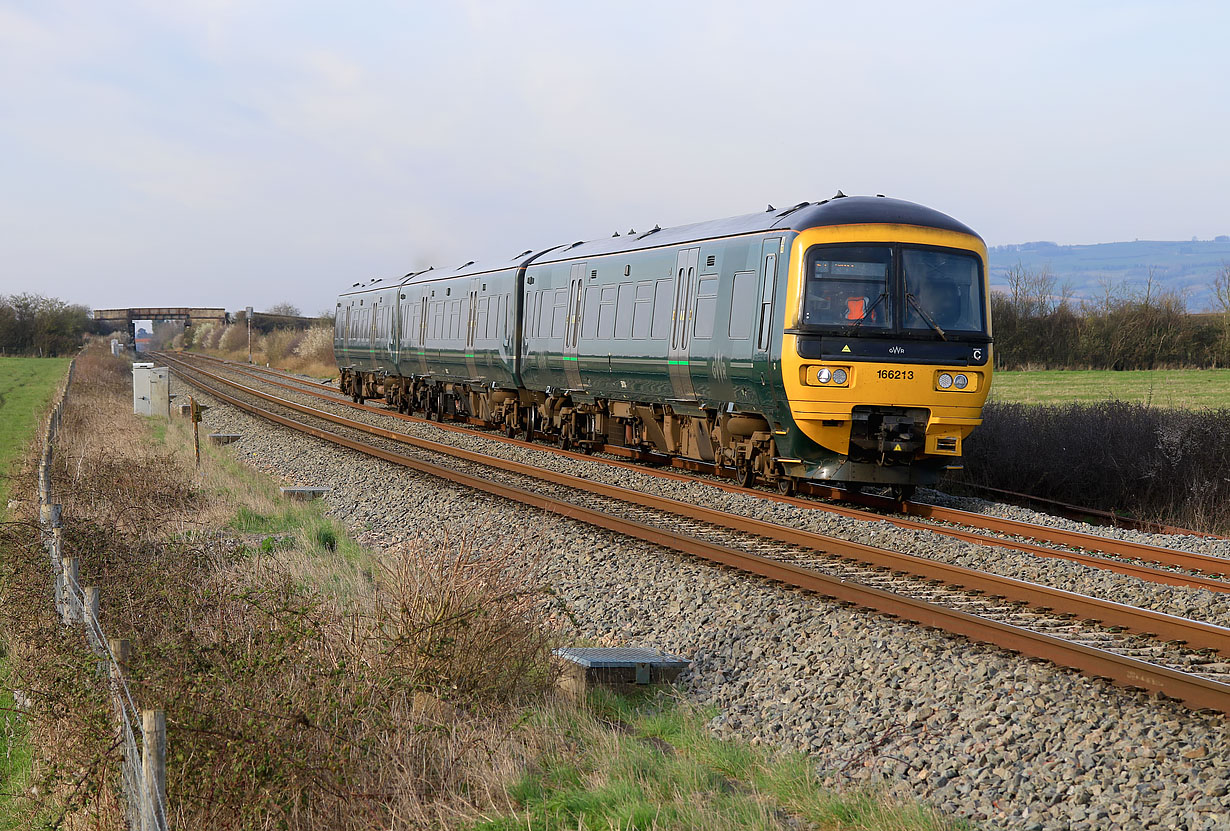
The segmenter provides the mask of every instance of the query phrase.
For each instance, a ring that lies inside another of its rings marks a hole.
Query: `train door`
[[[422,296],[418,301],[417,330],[417,345],[416,352],[418,357],[420,373],[424,375],[428,374],[427,343],[427,336],[429,320],[428,293],[424,289]]]
[[[773,238],[764,241],[762,248],[761,263],[762,279],[756,327],[757,339],[757,360],[767,360],[773,341],[773,323],[778,265],[781,242],[781,238]]]
[[[340,351],[348,365],[353,363],[352,352],[351,306],[349,302],[344,311],[344,321],[342,325],[340,339],[341,343],[341,347]]]
[[[479,374],[476,365],[476,350],[478,311],[478,304],[481,285],[481,278],[472,278],[469,283],[467,298],[468,313],[465,325],[466,329],[465,360],[469,379],[477,379]]]
[[[694,313],[692,308],[695,291],[696,272],[699,256],[699,248],[691,248],[678,252],[674,276],[674,310],[668,352],[668,365],[674,399],[693,400],[695,396],[688,359],[691,329]]]
[[[582,325],[582,300],[584,289],[585,262],[571,265],[567,315],[563,348],[563,367],[567,388],[578,390],[583,388],[579,364],[579,342]]]
[[[393,302],[388,304],[381,304],[381,315],[383,319],[382,344],[386,358],[382,363],[387,367],[396,367],[398,359],[398,331],[399,327],[398,314],[399,305],[397,299],[399,292],[391,296]]]

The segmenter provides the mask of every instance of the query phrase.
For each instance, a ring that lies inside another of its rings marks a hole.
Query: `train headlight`
[[[834,383],[840,385],[845,384],[848,378],[847,373],[844,369],[838,369],[833,372],[832,377]]]
[[[817,373],[817,381],[821,384],[827,384],[833,376],[833,374],[829,368],[823,366]]]
[[[957,374],[952,382],[957,389],[965,389],[968,384],[968,379],[966,375],[962,374]]]
[[[952,387],[954,383],[953,377],[947,373],[941,373],[938,378],[938,384],[941,389],[948,389]]]

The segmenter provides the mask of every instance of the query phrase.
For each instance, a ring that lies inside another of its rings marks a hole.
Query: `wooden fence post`
[[[61,571],[63,587],[62,595],[62,619],[65,624],[70,624],[80,619],[80,609],[78,605],[79,601],[76,594],[76,588],[78,577],[79,560],[75,557],[64,558]]]
[[[142,754],[145,800],[142,811],[142,831],[165,831],[165,818],[162,807],[165,803],[165,751],[166,747],[165,716],[162,710],[144,710],[142,714]]]

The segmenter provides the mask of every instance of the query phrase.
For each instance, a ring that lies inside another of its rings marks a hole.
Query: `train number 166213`
[[[877,373],[878,377],[882,379],[903,380],[914,380],[914,370],[902,370],[880,369]]]

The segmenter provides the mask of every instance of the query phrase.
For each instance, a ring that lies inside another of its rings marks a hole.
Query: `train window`
[[[591,339],[597,337],[599,310],[599,287],[586,287],[581,337]]]
[[[568,289],[557,289],[554,294],[554,301],[550,337],[555,338],[564,338],[568,309]]]
[[[670,334],[672,328],[673,302],[672,279],[657,280],[655,290],[651,339],[666,339]]]
[[[601,289],[601,298],[598,318],[597,337],[600,339],[609,340],[613,338],[614,334],[616,314],[617,286],[606,286]]]
[[[623,283],[618,286],[618,295],[616,309],[614,331],[614,339],[630,339],[633,327],[634,304],[636,287],[634,283]]]
[[[650,336],[651,327],[653,316],[654,284],[650,282],[645,282],[636,284],[635,291],[635,306],[632,316],[632,338],[637,339],[644,339]]]
[[[856,325],[865,330],[892,328],[894,307],[889,297],[894,266],[894,249],[886,245],[841,245],[817,247],[810,250],[805,267],[806,280],[803,309],[800,322],[803,327],[847,327]]]
[[[699,279],[697,287],[694,321],[694,336],[698,338],[707,339],[712,337],[716,314],[717,302],[718,282],[717,278]]]
[[[982,297],[979,260],[971,255],[947,251],[907,249],[902,249],[902,263],[904,274],[905,301],[903,305],[903,327],[907,329],[976,332],[983,331]]]
[[[756,273],[753,271],[737,272],[733,279],[732,299],[729,305],[730,315],[728,326],[728,338],[735,340],[747,339],[751,336],[754,318],[756,285]]]
[[[475,339],[482,338],[491,338],[491,333],[488,328],[493,318],[489,313],[489,298],[483,297],[478,299],[476,304],[475,327]]]

